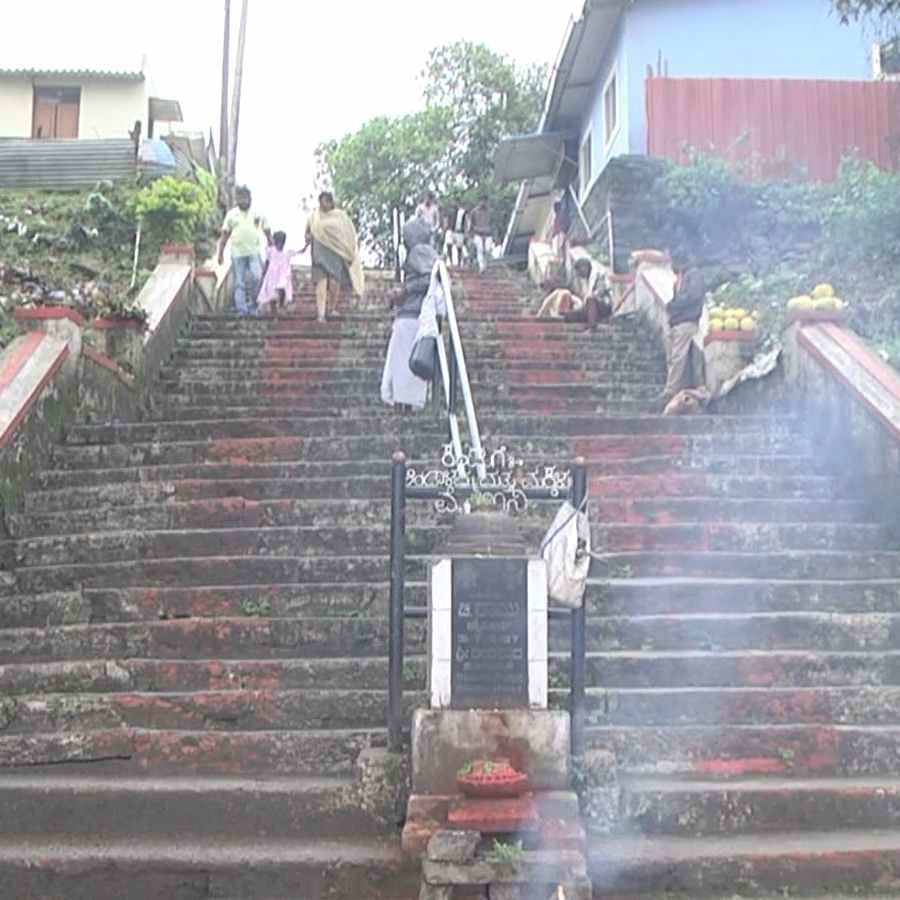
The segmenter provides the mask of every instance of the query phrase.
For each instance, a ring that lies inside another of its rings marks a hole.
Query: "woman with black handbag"
[[[411,364],[422,374],[434,368],[436,349],[433,342],[416,341],[422,304],[430,288],[432,271],[439,256],[431,244],[432,232],[427,223],[417,218],[407,223],[402,233],[407,252],[404,268],[405,279],[402,290],[394,302],[397,307],[381,383],[381,395],[383,402],[401,411],[424,408],[427,400],[428,381],[414,374]]]

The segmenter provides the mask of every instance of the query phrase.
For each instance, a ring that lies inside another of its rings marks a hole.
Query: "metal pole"
[[[586,671],[586,620],[585,605],[571,611],[571,701],[570,705],[571,723],[571,753],[575,760],[583,756],[585,743],[585,693]],[[577,457],[572,467],[572,499],[574,508],[579,510],[587,494],[586,464],[583,457]]]
[[[222,72],[219,142],[219,174],[224,180],[228,172],[228,157],[229,139],[228,126],[230,50],[230,0],[225,0],[224,11],[224,32],[223,39]]]
[[[405,509],[406,455],[401,451],[396,451],[392,458],[391,491],[390,603],[389,610],[389,686],[388,715],[389,749],[394,752],[399,752],[402,745],[403,690],[402,680],[404,639],[405,535]]]
[[[451,412],[455,412],[457,404],[458,390],[458,369],[455,354],[450,359],[450,387],[448,401],[448,407]]]
[[[233,192],[236,181],[236,166],[241,98],[249,0],[243,0],[241,9],[236,56],[234,80],[231,102],[231,117],[229,135],[228,176],[230,188]]]

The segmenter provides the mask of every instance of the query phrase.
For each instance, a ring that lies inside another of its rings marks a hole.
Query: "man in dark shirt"
[[[476,258],[479,272],[484,273],[487,261],[490,257],[493,247],[492,216],[487,195],[482,195],[478,205],[472,209],[468,215],[468,225],[475,249]]]
[[[667,309],[669,323],[668,354],[668,376],[662,399],[665,404],[681,391],[695,386],[691,362],[691,348],[702,314],[708,288],[706,279],[701,271],[695,268],[689,268],[681,274],[676,287],[674,297]]]

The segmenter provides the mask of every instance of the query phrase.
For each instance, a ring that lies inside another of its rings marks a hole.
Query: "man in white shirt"
[[[439,209],[434,194],[430,191],[425,193],[422,201],[416,209],[415,216],[427,224],[431,229],[433,235],[437,233],[440,222]]]
[[[458,267],[466,261],[468,255],[465,247],[466,211],[463,207],[459,207],[456,212],[455,217],[446,216],[443,249],[443,255],[446,262],[454,267]]]
[[[606,270],[586,257],[576,260],[575,267],[573,292],[584,300],[584,306],[565,315],[566,321],[587,322],[588,330],[594,331],[600,321],[609,318],[612,312],[610,299],[611,295]]]

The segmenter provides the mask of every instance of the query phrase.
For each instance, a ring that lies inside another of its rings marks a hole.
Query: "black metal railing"
[[[406,523],[406,500],[439,500],[445,493],[438,487],[407,486],[407,461],[404,452],[396,451],[392,459],[391,486],[391,529],[390,566],[388,728],[390,750],[397,751],[402,747],[404,721],[403,698],[404,627],[406,618],[427,618],[427,607],[414,607],[405,605]],[[585,735],[586,645],[585,626],[586,618],[584,604],[577,609],[551,608],[548,613],[551,620],[569,618],[571,622],[570,694],[569,707],[571,718],[571,752],[574,757],[583,756]],[[570,468],[570,499],[575,509],[582,509],[587,493],[587,475],[584,458],[577,457]],[[550,501],[559,499],[558,494],[547,488],[525,488],[521,490],[529,501]],[[466,492],[457,488],[457,495],[464,496]]]

